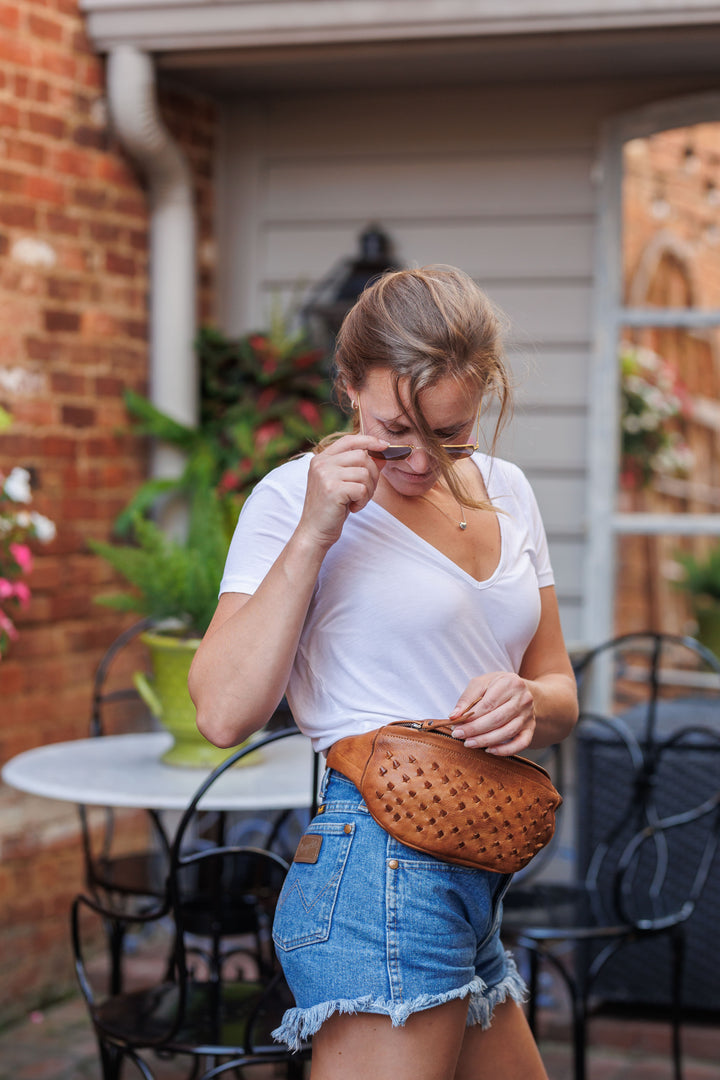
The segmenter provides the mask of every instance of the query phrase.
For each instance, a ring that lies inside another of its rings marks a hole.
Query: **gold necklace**
[[[467,527],[468,523],[465,516],[465,511],[463,505],[458,502],[462,517],[462,520],[459,522],[448,514],[440,507],[427,497],[428,496],[420,495],[418,497],[429,503],[432,506],[450,521],[464,531]]]

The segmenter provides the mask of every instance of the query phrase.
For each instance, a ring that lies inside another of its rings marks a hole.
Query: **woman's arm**
[[[463,740],[467,745],[480,747],[503,756],[520,752],[527,748],[551,745],[564,739],[574,727],[578,713],[576,681],[563,639],[555,590],[551,585],[540,589],[541,615],[537,631],[526,651],[518,674],[507,672],[494,672],[471,680],[449,717],[457,723],[452,735]]]
[[[374,437],[355,434],[340,438],[310,461],[305,501],[299,524],[254,595],[227,593],[221,596],[216,613],[195,657],[189,676],[189,689],[197,710],[197,725],[203,735],[218,746],[234,746],[268,721],[285,691],[316,582],[325,555],[339,537],[348,514],[362,509],[373,496],[381,468],[365,451],[387,445]]]

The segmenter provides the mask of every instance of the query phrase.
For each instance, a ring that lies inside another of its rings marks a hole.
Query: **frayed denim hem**
[[[413,1013],[425,1010],[459,998],[470,997],[467,1023],[469,1027],[479,1023],[484,1030],[490,1026],[493,1011],[495,1006],[510,997],[521,1004],[525,997],[526,987],[510,954],[506,954],[508,970],[501,982],[490,988],[478,975],[462,987],[440,994],[421,995],[407,1002],[378,1001],[368,996],[356,999],[343,999],[325,1002],[306,1009],[294,1008],[286,1011],[281,1025],[271,1033],[276,1042],[283,1042],[293,1051],[299,1050],[305,1041],[315,1034],[329,1017],[336,1013],[346,1014],[373,1013],[389,1016],[393,1026],[403,1026]]]
[[[492,1016],[495,1006],[503,1002],[509,997],[520,1005],[527,1000],[527,987],[517,968],[511,953],[506,951],[505,955],[507,968],[505,976],[500,982],[489,988],[480,979],[474,980],[480,983],[482,989],[472,992],[468,1011],[467,1026],[480,1025],[484,1031],[491,1026]]]

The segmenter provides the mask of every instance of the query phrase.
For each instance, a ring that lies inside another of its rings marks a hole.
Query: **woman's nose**
[[[414,447],[410,455],[407,460],[408,464],[413,471],[419,474],[429,471],[431,463],[431,458],[427,451],[421,447]]]

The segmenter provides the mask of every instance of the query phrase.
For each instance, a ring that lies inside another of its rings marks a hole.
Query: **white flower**
[[[56,526],[50,519],[43,515],[33,511],[31,514],[32,521],[36,537],[40,542],[45,543],[52,541],[56,535]]]
[[[5,481],[4,490],[7,496],[13,501],[17,503],[28,503],[32,500],[30,481],[30,473],[26,469],[15,466]]]

